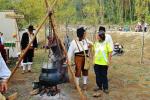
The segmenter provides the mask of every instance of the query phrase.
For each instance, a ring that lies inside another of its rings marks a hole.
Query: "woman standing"
[[[79,80],[81,76],[81,72],[82,72],[83,78],[83,90],[86,90],[87,88],[88,71],[88,69],[87,71],[84,67],[85,62],[85,58],[84,51],[86,52],[86,56],[87,56],[90,45],[92,42],[87,39],[86,38],[86,34],[87,34],[85,29],[82,27],[80,28],[78,28],[77,31],[77,35],[78,39],[72,41],[70,44],[68,52],[68,56],[69,64],[71,64],[72,57],[74,56],[75,68],[75,72],[76,82],[78,86],[79,84]]]
[[[108,93],[109,93],[108,88],[108,84],[107,73],[108,67],[111,61],[112,48],[110,44],[106,41],[105,40],[105,32],[103,31],[99,31],[98,35],[97,36],[97,40],[94,45],[94,69],[96,76],[96,83],[98,87],[97,91],[95,91],[97,92],[92,95],[96,97],[101,95],[101,91],[103,90],[103,92]]]

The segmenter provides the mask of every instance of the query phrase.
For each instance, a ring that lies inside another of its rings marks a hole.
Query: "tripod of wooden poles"
[[[54,0],[53,5],[52,3],[51,8],[49,5],[47,0],[45,0],[46,7],[47,9],[47,13],[45,17],[43,19],[41,23],[38,27],[36,31],[32,40],[28,45],[19,59],[16,65],[13,70],[11,75],[8,80],[9,83],[10,81],[10,80],[13,76],[19,67],[20,64],[26,54],[30,47],[30,46],[33,42],[36,37],[36,35],[37,35],[39,31],[45,23],[47,21],[48,17],[53,31],[54,35],[55,36],[57,41],[59,40],[60,41],[60,45],[62,46],[65,56],[67,57],[67,52],[63,43],[59,38],[57,34],[58,33],[56,27],[54,20],[53,11],[54,6],[58,0]],[[80,86],[78,85],[77,84],[75,80],[75,75],[73,70],[71,66],[71,65],[68,64],[68,68],[72,76],[76,86],[78,92],[79,92],[81,99],[82,100],[86,100],[86,98],[81,90]]]

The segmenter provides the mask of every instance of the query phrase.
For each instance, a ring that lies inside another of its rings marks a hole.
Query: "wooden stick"
[[[142,37],[142,41],[141,39],[142,44],[141,51],[141,55],[140,64],[143,64],[143,60],[144,50],[144,34],[145,32],[143,30],[142,34],[143,32]]]
[[[47,11],[52,11],[52,10],[54,6],[57,2],[59,0],[54,0],[53,4],[50,6],[49,5],[47,0],[45,0],[46,5],[47,9]]]
[[[17,49],[20,53],[21,49],[20,42],[20,38],[19,31],[17,25],[18,19],[17,18],[15,19],[16,21],[15,27],[17,31],[16,32],[17,37],[16,38],[16,43]]]
[[[49,9],[47,14],[44,18],[37,30],[34,35],[33,39],[32,40],[28,45],[19,59],[19,60],[16,65],[12,72],[12,73],[9,78],[7,82],[9,82],[12,77],[15,73],[17,71],[18,67],[20,64],[22,60],[26,54],[30,47],[36,37],[36,35],[37,35],[39,31],[42,27],[46,21],[52,11],[52,7],[53,8],[56,2],[55,3],[54,2],[51,8],[51,9]],[[54,0],[56,1],[58,0]]]
[[[35,89],[30,92],[31,97],[32,96],[35,95],[39,93],[39,88],[37,89]]]
[[[67,52],[63,43],[61,40],[60,38],[59,40],[58,34],[57,36],[57,31],[56,26],[54,22],[54,18],[52,13],[50,16],[52,28],[54,33],[54,35],[58,41],[60,41],[60,43],[64,52],[64,53],[67,58]],[[86,100],[86,98],[82,92],[80,86],[78,85],[77,84],[75,80],[75,75],[73,70],[69,64],[68,65],[69,71],[70,71],[73,77],[78,93],[79,92],[81,99],[82,100]],[[46,6],[47,4],[47,10],[48,8],[48,4],[47,0],[45,0]],[[67,61],[68,63],[68,58]],[[57,43],[58,43],[58,42],[57,41]]]
[[[48,11],[49,4],[48,6],[48,2],[49,1],[45,0],[45,4]]]

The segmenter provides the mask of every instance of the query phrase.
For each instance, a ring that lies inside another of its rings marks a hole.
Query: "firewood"
[[[37,89],[35,89],[30,92],[30,95],[35,95],[39,93],[39,88]]]

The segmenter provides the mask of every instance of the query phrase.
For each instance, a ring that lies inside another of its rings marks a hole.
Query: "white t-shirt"
[[[92,42],[87,39],[83,39],[82,41],[76,40],[76,41],[74,40],[70,43],[69,50],[68,50],[68,60],[71,61],[71,57],[74,56],[75,53],[84,51],[84,50],[88,50],[88,46],[89,46],[89,44],[92,44]],[[83,48],[81,47],[80,43],[83,45]],[[77,46],[77,44],[79,45]],[[83,50],[84,47],[84,50]],[[77,42],[77,44],[76,43]],[[79,42],[81,42],[79,43]],[[79,48],[78,48],[79,47]]]
[[[145,22],[144,27],[147,27],[149,25],[146,23]]]
[[[105,41],[109,43],[112,48],[113,51],[114,47],[113,42],[111,35],[107,34],[104,35],[106,36]]]

